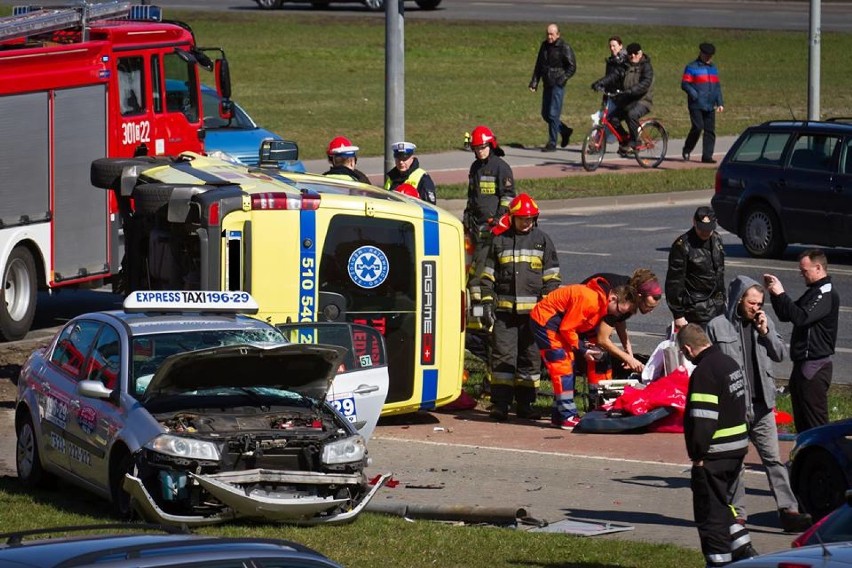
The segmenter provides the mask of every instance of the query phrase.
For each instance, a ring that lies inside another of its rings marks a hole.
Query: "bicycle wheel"
[[[668,135],[663,126],[657,120],[648,120],[640,125],[639,134],[639,141],[636,147],[635,157],[640,166],[647,168],[655,168],[664,160],[667,151]]]
[[[606,149],[606,131],[603,125],[598,125],[593,127],[585,139],[582,146],[581,157],[583,168],[587,171],[595,171],[602,162]]]

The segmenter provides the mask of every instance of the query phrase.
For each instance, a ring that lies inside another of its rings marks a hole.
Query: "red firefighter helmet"
[[[479,125],[474,129],[471,135],[471,146],[473,147],[480,146],[485,144],[489,145],[492,149],[497,147],[497,140],[493,133],[488,127]]]
[[[408,183],[403,183],[396,187],[394,191],[401,193],[410,197],[419,198],[420,196],[418,191],[416,187]]]
[[[327,151],[328,157],[339,156],[346,156],[348,157],[355,156],[359,149],[359,147],[352,144],[350,140],[342,136],[338,136],[331,140],[328,146]]]
[[[539,213],[539,209],[534,199],[525,193],[521,193],[512,200],[509,205],[509,215],[513,218],[517,216],[524,217],[538,217]]]

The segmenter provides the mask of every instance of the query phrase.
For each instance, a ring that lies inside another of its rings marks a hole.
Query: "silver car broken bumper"
[[[338,499],[305,494],[275,494],[247,494],[242,484],[260,484],[311,487],[322,485],[349,486],[361,484],[361,474],[335,474],[288,472],[255,469],[206,475],[189,475],[208,492],[225,505],[225,509],[214,515],[204,516],[176,515],[165,512],[156,503],[138,477],[127,474],[122,487],[131,496],[134,506],[146,520],[166,524],[205,525],[216,524],[240,518],[285,522],[291,524],[305,525],[345,523],[354,519],[390,477],[391,473],[383,474],[370,490],[351,509],[335,514],[324,514],[346,503],[347,499]]]

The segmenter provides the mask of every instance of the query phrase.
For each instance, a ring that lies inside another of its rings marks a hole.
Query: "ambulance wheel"
[[[162,158],[146,157],[140,157],[136,158],[101,158],[93,161],[90,168],[90,179],[93,186],[104,189],[118,189],[120,182],[122,173],[125,167],[137,165],[154,165],[166,163]]]
[[[172,185],[151,183],[135,186],[131,195],[134,200],[134,210],[136,214],[143,215],[148,215],[155,214],[168,204],[174,188]]]
[[[30,329],[35,314],[37,286],[35,262],[31,253],[26,247],[18,246],[12,250],[4,267],[3,276],[2,302],[0,302],[0,338],[6,341],[12,341],[22,339]]]

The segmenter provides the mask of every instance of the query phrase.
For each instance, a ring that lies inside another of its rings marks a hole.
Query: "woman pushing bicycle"
[[[622,139],[627,138],[621,122],[626,120],[629,131],[629,138],[626,145],[621,143],[618,153],[623,156],[635,153],[639,128],[639,119],[649,113],[653,105],[653,88],[654,74],[650,59],[642,50],[639,43],[630,43],[626,49],[628,60],[626,67],[618,67],[591,85],[593,90],[603,92],[615,92],[614,101],[616,107],[610,115],[610,119]]]

